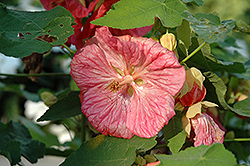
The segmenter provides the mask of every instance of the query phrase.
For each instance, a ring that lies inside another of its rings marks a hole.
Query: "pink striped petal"
[[[92,45],[88,45],[78,51],[77,52],[74,57],[71,63],[71,74],[81,91],[86,90],[86,88],[93,87],[98,85],[102,85],[102,89],[105,89],[114,79],[119,77],[119,75],[112,67],[106,59],[104,53],[97,45],[93,44]]]
[[[205,113],[204,113],[196,115],[193,119],[192,117],[190,120],[195,133],[194,144],[195,147],[199,146],[202,144],[206,145],[210,145],[214,143],[223,143],[224,136],[225,132],[222,130],[220,128],[214,121],[210,116]]]
[[[185,80],[185,71],[184,67],[180,65],[176,57],[173,52],[163,47],[157,42],[152,39],[140,38],[133,38],[130,40],[138,44],[140,50],[142,50],[141,61],[143,62],[139,67],[135,69],[135,73],[139,73],[137,78],[141,78],[143,81],[159,88],[165,91],[174,96],[175,94],[179,92],[183,85]]]
[[[127,127],[136,135],[143,137],[149,138],[155,136],[168,121],[175,115],[174,106],[174,98],[166,92],[162,90],[151,87],[153,86],[148,86],[144,85],[139,87],[135,85],[133,85],[134,90],[135,88],[135,92],[133,95],[131,99],[131,105],[130,105],[128,110]]]
[[[86,116],[93,127],[103,134],[108,135],[129,139],[135,135],[127,128],[126,124],[127,120],[127,109],[130,104],[130,96],[126,93],[123,92],[123,90],[128,87],[125,87],[119,91],[121,92],[115,93],[107,91],[109,90],[104,90],[100,92],[99,93],[100,88],[99,86],[95,86],[87,91],[83,96],[82,110],[83,112]]]

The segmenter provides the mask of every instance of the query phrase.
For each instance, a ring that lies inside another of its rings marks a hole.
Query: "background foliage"
[[[142,164],[147,158],[147,154],[152,156],[150,162],[160,160],[162,165],[172,164],[179,165],[192,165],[202,163],[206,165],[226,165],[249,164],[250,148],[249,144],[250,132],[250,118],[249,97],[242,101],[238,101],[238,97],[243,94],[249,96],[250,90],[249,48],[250,44],[249,32],[250,1],[244,0],[240,1],[228,0],[217,1],[213,0],[174,0],[169,3],[159,0],[138,1],[134,0],[121,1],[114,5],[105,17],[92,22],[94,24],[122,29],[139,27],[154,24],[153,29],[145,36],[158,38],[168,30],[176,35],[178,42],[177,50],[181,61],[194,52],[196,53],[183,65],[193,66],[201,70],[206,78],[204,85],[208,91],[205,100],[213,102],[219,105],[219,113],[222,124],[226,129],[224,145],[216,144],[209,146],[189,147],[181,121],[181,113],[177,111],[175,116],[171,120],[168,125],[163,128],[158,137],[147,139],[137,137],[127,140],[101,135],[88,123],[85,117],[81,114],[78,88],[69,75],[69,62],[68,51],[59,47],[51,49],[53,47],[63,44],[73,32],[74,19],[68,11],[61,7],[54,8],[53,10],[34,13],[9,9],[9,7],[25,10],[22,6],[22,1],[15,0],[9,1],[1,0],[8,8],[0,3],[0,23],[1,27],[0,34],[0,52],[7,56],[22,58],[30,55],[34,52],[42,53],[47,52],[43,59],[42,73],[36,82],[31,81],[28,77],[21,77],[24,69],[23,62],[16,70],[18,75],[8,75],[0,78],[0,116],[1,120],[0,127],[0,154],[4,155],[13,165],[20,162],[20,157],[24,155],[32,164],[45,155],[51,155],[68,157],[62,165],[79,165],[87,163],[105,165],[123,165]],[[34,120],[27,115],[27,101],[37,102],[42,101],[49,106],[45,114]],[[54,125],[58,126],[62,124],[72,138],[67,142],[60,142],[50,128]],[[40,1],[34,0],[31,5],[41,9]],[[36,121],[50,121],[46,124],[37,124]],[[127,15],[128,12],[138,14],[133,17]],[[147,12],[148,7],[155,7],[151,12]],[[67,147],[65,151],[54,147]],[[60,73],[51,76],[45,73]],[[46,97],[42,97],[44,92],[49,92]],[[10,20],[9,25],[5,24],[6,20]],[[194,51],[202,45],[201,49],[196,52]],[[29,22],[35,18],[36,22]],[[22,40],[18,40],[17,33]],[[165,141],[160,141],[161,136]],[[139,8],[131,8],[135,5]],[[155,154],[160,152],[165,154]]]

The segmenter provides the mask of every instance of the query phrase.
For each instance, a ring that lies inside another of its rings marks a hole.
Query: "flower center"
[[[115,93],[115,92],[119,91],[122,86],[123,85],[119,85],[119,82],[118,82],[114,80],[115,81],[113,81],[108,85],[108,89]]]

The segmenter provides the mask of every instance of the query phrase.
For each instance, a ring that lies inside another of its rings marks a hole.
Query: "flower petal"
[[[179,64],[179,63],[176,57],[173,52],[163,47],[157,42],[152,39],[140,38],[131,38],[131,42],[132,41],[138,44],[140,50],[142,50],[141,60],[142,64],[139,65],[141,66],[136,66],[135,71],[135,73],[139,76],[136,78],[141,78],[145,83],[149,83],[154,86],[158,87],[158,88],[163,90],[174,96],[182,87],[185,81],[185,70],[183,66]]]
[[[121,89],[118,93],[108,92],[108,90],[104,90],[100,92],[98,92],[100,88],[99,86],[94,86],[96,87],[90,88],[85,94],[84,92],[82,107],[82,111],[86,116],[93,127],[103,134],[107,135],[111,135],[117,137],[125,138],[128,139],[132,138],[134,134],[128,129],[126,125],[127,117],[127,109],[130,103],[130,96],[123,92],[124,89]],[[126,88],[125,85],[124,88]]]
[[[190,119],[191,123],[195,133],[195,138],[194,146],[196,147],[202,144],[206,145],[210,145],[214,143],[223,143],[224,136],[225,132],[222,130],[220,128],[214,121],[212,117],[211,117],[205,113],[203,113],[195,116],[194,118]]]
[[[112,36],[113,35],[109,32],[108,27],[102,27],[96,30],[96,37],[98,44],[101,48],[101,49],[105,51],[106,58],[116,67],[123,69],[128,70],[131,65],[135,65],[139,62],[140,54],[141,53],[136,43],[128,41],[123,41],[120,39],[116,37]]]
[[[143,137],[149,138],[155,136],[162,128],[175,114],[174,107],[174,99],[171,95],[164,91],[159,89],[153,88],[152,86],[148,85],[143,85],[139,87],[135,85],[133,85],[133,87],[135,91],[131,99],[131,104],[128,109],[127,127],[136,135]]]
[[[77,84],[81,91],[87,90],[85,89],[91,87],[98,85],[102,85],[102,89],[105,89],[115,78],[119,77],[119,75],[112,67],[108,62],[105,57],[104,53],[102,51],[97,45],[93,44],[92,45],[88,45],[85,47],[76,52],[76,53],[71,63],[71,74],[74,80]]]

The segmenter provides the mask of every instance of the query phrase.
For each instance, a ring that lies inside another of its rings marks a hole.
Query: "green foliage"
[[[236,113],[241,114],[239,115],[250,117],[250,107],[249,102],[250,104],[250,98],[247,98],[247,99],[240,101],[236,102],[233,106],[233,109],[234,107]]]
[[[242,33],[246,34],[250,34],[250,26],[245,23],[245,22],[241,20],[237,20],[239,21],[236,21],[236,25],[235,30]]]
[[[44,114],[44,115],[40,117],[37,121],[54,120],[61,120],[63,119],[72,117],[77,115],[82,114],[81,109],[81,104],[79,98],[79,91],[71,91],[48,109]]]
[[[208,145],[202,145],[196,148],[192,147],[189,148],[184,151],[181,151],[180,153],[172,155],[165,155],[161,154],[155,155],[161,162],[162,163],[158,165],[167,165],[184,166],[182,165],[189,166],[197,166],[201,165],[206,166],[212,166],[210,165],[217,166],[233,166],[237,165],[236,159],[232,153],[225,149],[223,145],[218,143],[210,146]]]
[[[202,6],[204,2],[202,1],[204,0],[181,0],[185,3],[191,3],[198,6]]]
[[[110,10],[105,16],[91,22],[93,24],[115,28],[124,29],[130,29],[147,26],[154,24],[154,22],[156,17],[160,19],[164,27],[175,27],[181,24],[182,18],[181,13],[186,10],[185,5],[178,0],[165,1],[163,0],[142,0],[144,1],[138,0],[127,0],[125,1],[120,1],[113,5],[113,9]]]
[[[190,59],[187,63],[188,66],[193,66],[199,69],[203,69],[213,71],[224,71],[236,73],[242,73],[246,71],[243,63],[237,62],[226,62],[218,61],[218,59],[211,54],[211,49],[209,45],[207,44],[191,58]],[[190,46],[189,51],[190,53],[196,49],[197,47],[203,43],[203,41],[198,38],[193,37],[191,41],[192,45]]]
[[[206,42],[210,43],[217,42],[221,40],[227,36],[232,31],[235,26],[235,21],[233,20],[227,20],[221,21],[219,17],[218,18],[218,13],[208,13],[210,14],[204,13],[197,13],[193,16],[188,12],[186,12],[182,14],[185,19],[189,21],[191,26],[195,32],[196,34],[197,32],[198,36]]]
[[[12,165],[14,165],[20,162],[21,160],[21,155],[25,157],[26,159],[32,163],[36,163],[38,159],[43,157],[45,153],[45,145],[39,141],[33,140],[28,130],[23,124],[12,121],[5,125],[1,121],[0,126],[0,136],[1,134],[0,141],[0,153],[7,157]]]
[[[169,144],[168,142],[168,147],[169,147],[172,153],[173,154],[174,154],[178,153],[181,148],[183,145],[185,141],[187,134],[183,129],[181,132],[180,132],[176,135],[168,140]]]
[[[209,101],[213,102],[220,105],[225,110],[230,110],[242,116],[245,116],[250,117],[250,111],[248,106],[249,102],[249,99],[244,100],[237,103],[232,107],[230,105],[229,106],[225,100],[225,96],[227,89],[226,85],[224,84],[223,80],[214,73],[210,72],[205,72],[207,73],[203,73],[203,74],[206,78],[204,85],[205,86],[207,90],[207,94],[205,99]]]
[[[69,11],[59,6],[49,11],[34,12],[20,11],[13,10],[7,9],[5,5],[0,3],[0,16],[1,14],[0,23],[0,51],[7,56],[19,57],[20,58],[28,56],[35,52],[39,53],[43,53],[50,50],[52,46],[59,45],[66,42],[68,37],[74,33],[73,29],[70,25],[75,21]]]
[[[151,148],[156,145],[156,143],[155,138],[145,139],[147,138],[142,138],[135,136],[133,138],[129,139],[124,139],[106,136],[102,135],[99,135],[82,144],[80,148],[70,155],[61,165],[62,166],[83,165],[87,166],[100,165],[106,166],[115,165],[129,165],[133,164],[134,161],[136,156],[136,150],[138,149],[145,150],[145,151],[150,149]]]

